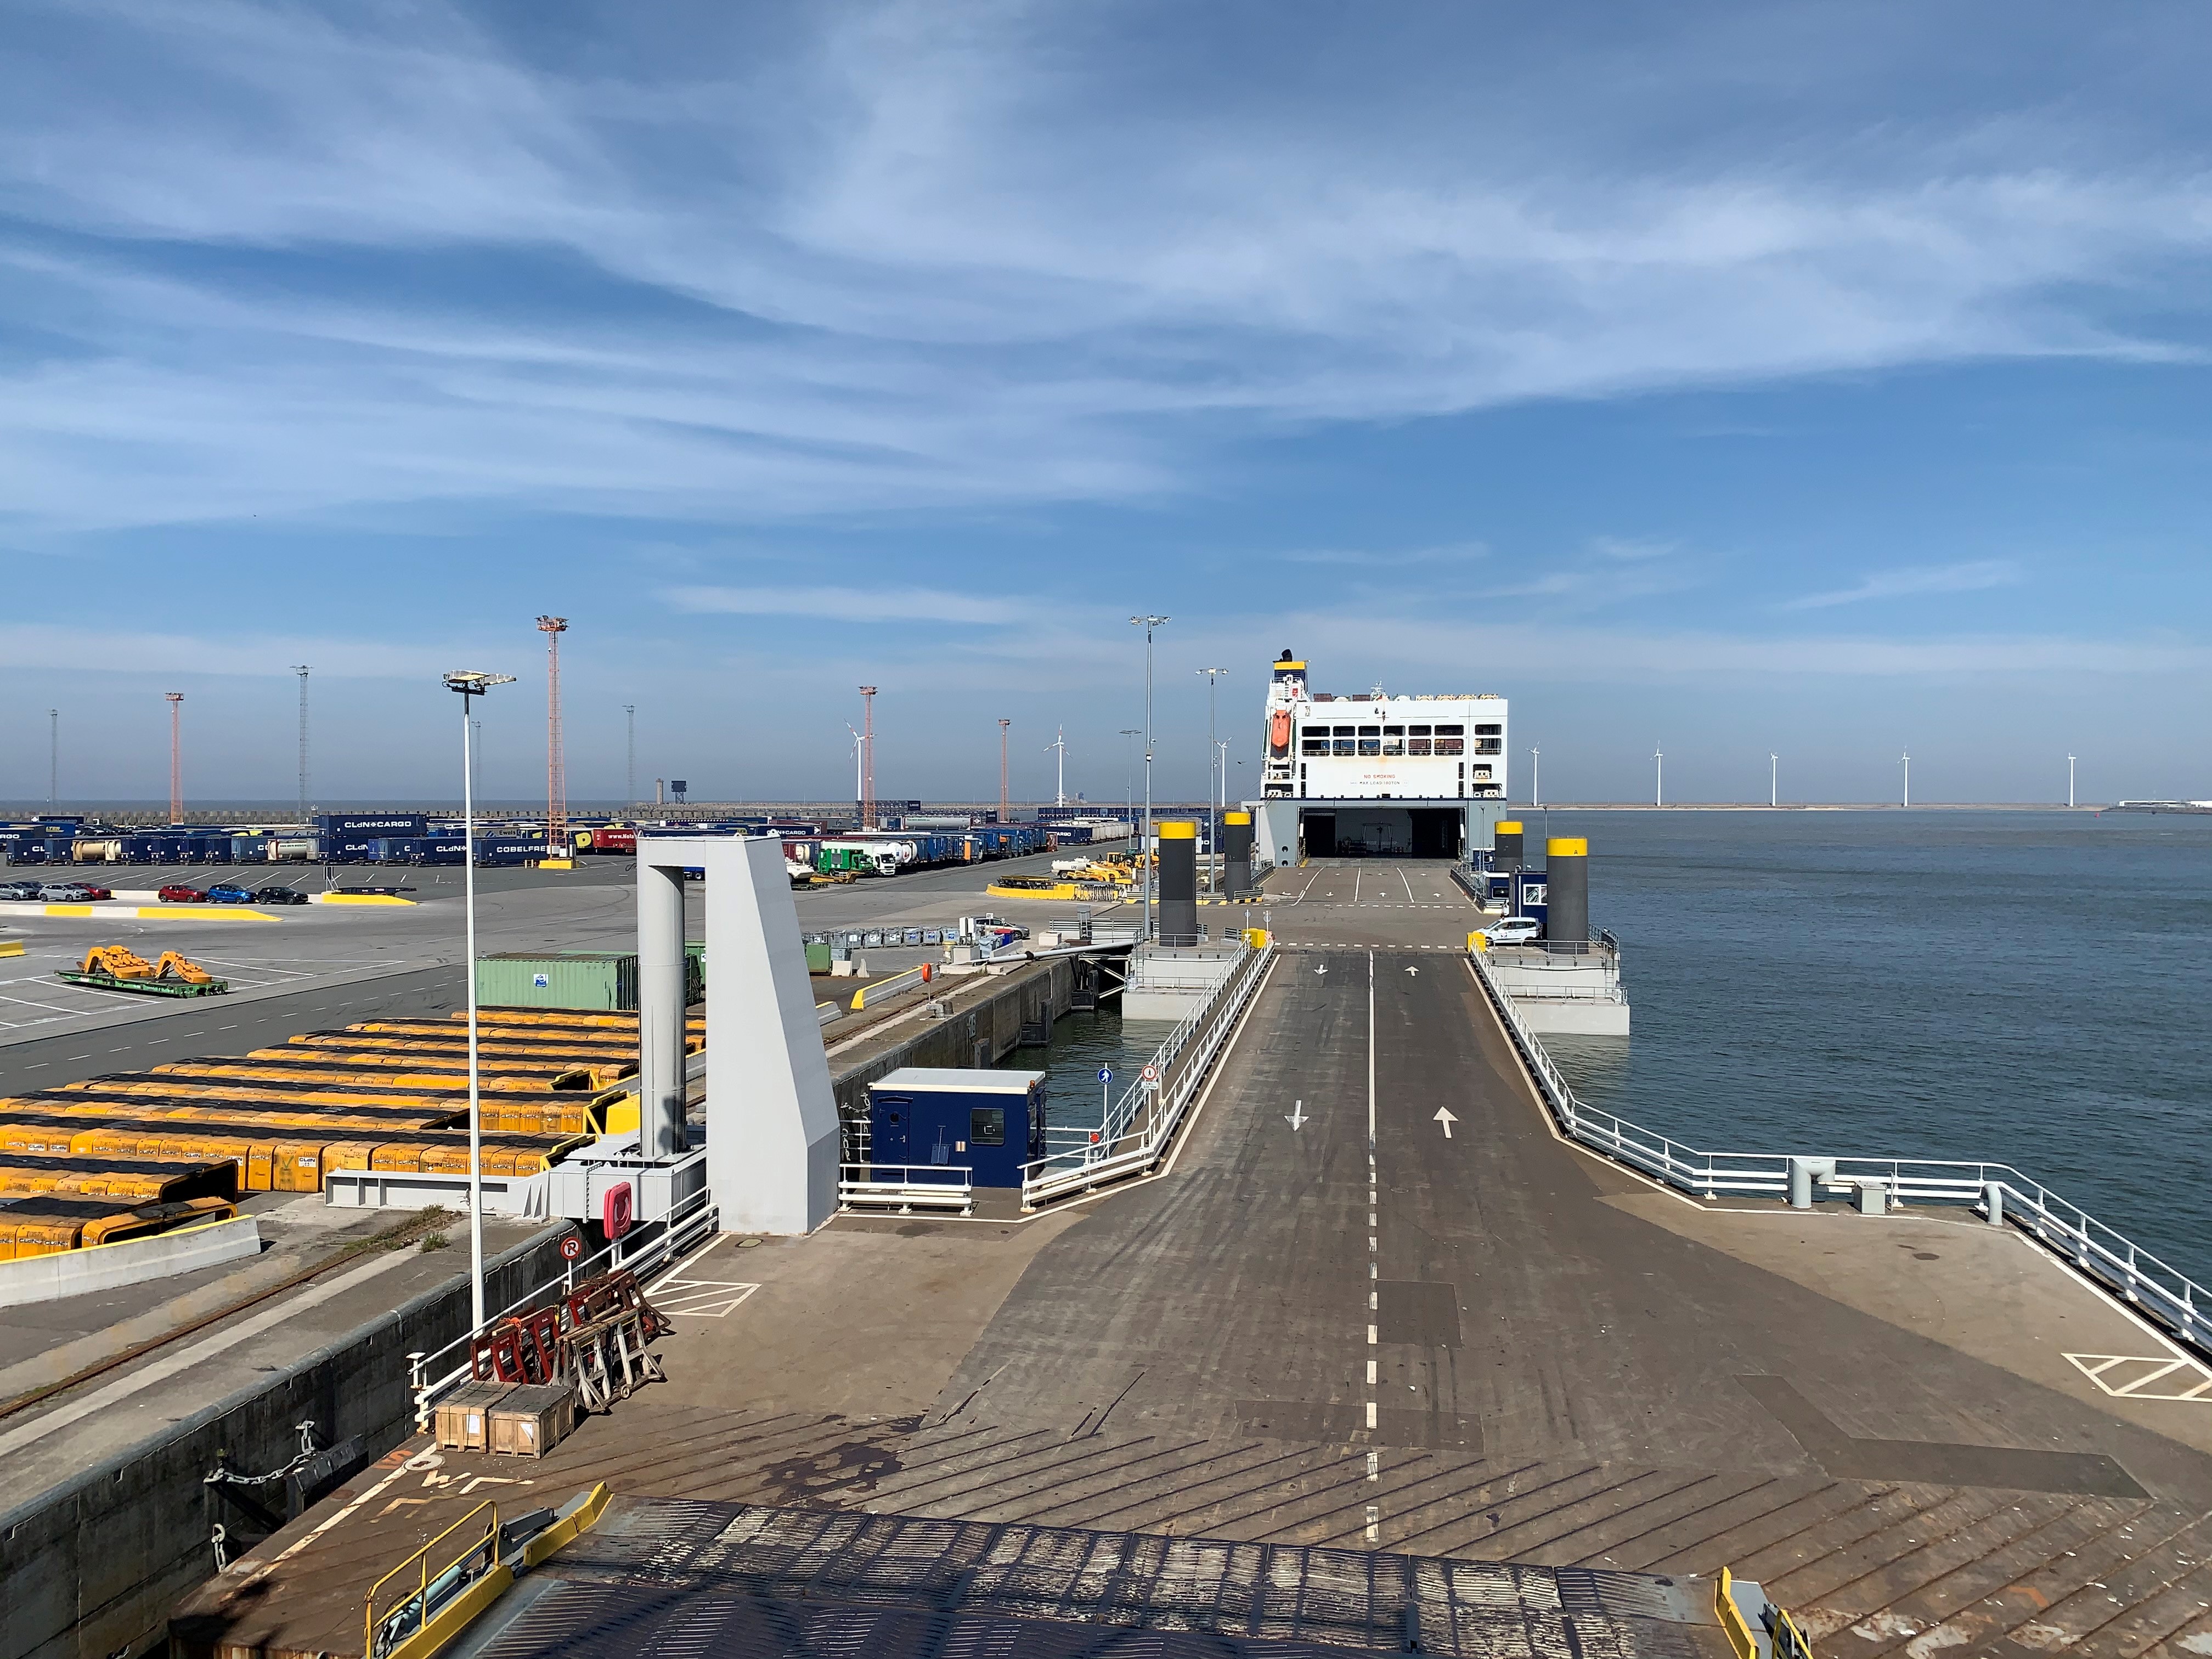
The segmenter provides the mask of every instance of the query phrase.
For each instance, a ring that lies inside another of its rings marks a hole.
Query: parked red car
[[[207,896],[204,890],[182,884],[167,884],[159,889],[158,898],[164,902],[195,903],[205,902]]]
[[[112,890],[101,886],[88,883],[79,883],[88,900],[104,901],[112,900],[114,896]]]

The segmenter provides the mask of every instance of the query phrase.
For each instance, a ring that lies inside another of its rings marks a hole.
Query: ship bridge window
[[[1302,736],[1300,753],[1308,756],[1325,756],[1330,753],[1331,740],[1327,732],[1327,728],[1321,728],[1317,731],[1310,730]]]
[[[1478,723],[1474,729],[1476,736],[1491,736],[1502,735],[1502,725],[1495,723]]]
[[[1438,724],[1435,728],[1436,736],[1463,736],[1465,732],[1464,726],[1461,724]]]
[[[1436,729],[1437,734],[1433,741],[1433,754],[1439,756],[1456,756],[1466,752],[1462,726],[1439,724]]]
[[[1492,737],[1476,738],[1475,753],[1496,755],[1502,753],[1502,738]]]
[[[1349,726],[1341,726],[1334,728],[1334,752],[1336,756],[1349,757],[1355,754],[1355,727]]]
[[[1380,726],[1361,726],[1358,729],[1358,754],[1362,757],[1379,757],[1382,751]]]
[[[1401,757],[1406,753],[1405,726],[1394,725],[1384,727],[1382,754],[1386,757]]]

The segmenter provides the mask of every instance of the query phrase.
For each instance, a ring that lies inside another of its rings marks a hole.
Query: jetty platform
[[[1270,881],[1275,959],[1172,1156],[1154,1176],[1025,1218],[841,1217],[808,1237],[719,1238],[648,1286],[676,1328],[657,1345],[669,1377],[585,1423],[542,1460],[403,1445],[185,1601],[171,1625],[177,1655],[361,1654],[369,1583],[488,1498],[514,1515],[608,1489],[600,1522],[480,1615],[453,1653],[1333,1652],[1347,1647],[1492,1654],[1728,1655],[1709,1587],[1725,1568],[1790,1612],[1823,1658],[2212,1655],[2212,1371],[2021,1234],[1955,1209],[1855,1210],[1685,1198],[1559,1138],[1462,953],[1477,915],[1437,863],[1369,861],[1277,872]]]

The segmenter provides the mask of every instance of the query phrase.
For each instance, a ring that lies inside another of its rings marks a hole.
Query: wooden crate
[[[489,1411],[489,1449],[495,1453],[535,1457],[543,1455],[574,1429],[578,1412],[575,1388],[565,1383],[518,1386]]]
[[[434,1431],[438,1446],[447,1449],[490,1450],[490,1411],[517,1390],[514,1385],[495,1382],[471,1382],[436,1404],[434,1413]]]

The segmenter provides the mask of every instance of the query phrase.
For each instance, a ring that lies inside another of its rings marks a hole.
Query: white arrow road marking
[[[1312,1121],[1302,1112],[1303,1103],[1300,1099],[1295,1103],[1293,1114],[1286,1115],[1286,1121],[1295,1131],[1300,1130],[1304,1121]]]
[[[1417,975],[1419,971],[1417,967],[1408,965],[1404,971],[1408,976]]]
[[[1448,1108],[1441,1107],[1434,1115],[1434,1120],[1441,1123],[1446,1139],[1450,1139],[1452,1134],[1452,1126],[1457,1120],[1455,1115],[1451,1114]]]

